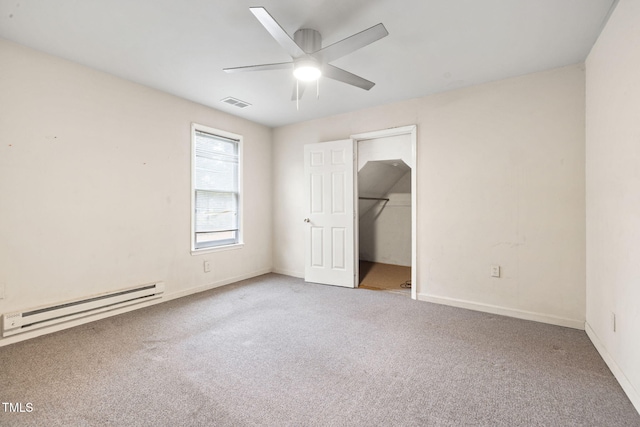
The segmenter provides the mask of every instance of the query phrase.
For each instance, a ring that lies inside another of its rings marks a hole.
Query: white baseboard
[[[419,293],[417,299],[423,301],[473,310],[511,317],[527,320],[535,321],[549,324],[577,329],[584,330],[584,320],[569,319],[556,316],[533,312],[492,305],[457,299],[437,296]]]
[[[0,347],[44,335],[56,332],[117,315],[143,308],[158,304],[182,297],[201,292],[236,282],[265,274],[270,273],[272,269],[264,269],[253,272],[226,279],[206,285],[192,288],[182,291],[169,294],[164,294],[162,298],[153,300],[132,306],[119,308],[83,318],[77,319],[67,322],[15,335],[0,339]]]
[[[293,277],[300,278],[304,278],[304,272],[302,272],[291,270],[276,268],[272,269],[273,274],[274,273],[280,274]]]
[[[640,394],[638,391],[628,379],[622,370],[609,353],[588,322],[585,322],[585,331],[595,347],[611,371],[634,406],[636,410],[640,413]]]

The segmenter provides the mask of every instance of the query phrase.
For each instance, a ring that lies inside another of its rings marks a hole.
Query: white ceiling
[[[0,37],[20,43],[169,93],[273,127],[346,112],[580,62],[586,58],[616,0],[261,0],[37,0],[0,0]],[[264,6],[291,36],[298,28],[311,28],[321,32],[325,46],[382,22],[390,33],[387,37],[332,63],[376,83],[374,88],[367,91],[327,79],[320,80],[320,99],[316,99],[314,91],[307,91],[298,108],[291,100],[293,76],[286,70],[226,75],[221,68],[288,61],[290,57],[270,36],[249,10],[249,6]],[[253,104],[242,110],[219,102],[228,95]]]

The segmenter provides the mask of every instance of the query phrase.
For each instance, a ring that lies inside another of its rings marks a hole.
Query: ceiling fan
[[[292,100],[299,100],[304,92],[305,85],[298,85],[299,81],[304,83],[316,81],[322,76],[367,90],[371,89],[376,84],[329,63],[372,43],[388,35],[388,32],[382,23],[376,25],[326,47],[322,48],[322,38],[318,31],[305,28],[297,30],[292,39],[287,33],[267,11],[264,7],[250,7],[250,10],[271,35],[287,52],[293,58],[292,62],[277,63],[227,68],[222,70],[228,73],[285,69],[293,69],[293,73],[296,79]]]

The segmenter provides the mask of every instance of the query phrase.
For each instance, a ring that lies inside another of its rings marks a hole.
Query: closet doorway
[[[394,292],[407,295],[416,300],[416,239],[415,235],[416,219],[416,173],[415,166],[416,144],[416,126],[408,126],[352,136],[357,148],[356,195],[356,265],[359,287],[370,289]]]

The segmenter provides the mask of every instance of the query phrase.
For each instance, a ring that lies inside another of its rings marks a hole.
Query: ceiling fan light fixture
[[[322,74],[320,69],[317,64],[311,61],[301,61],[295,65],[293,73],[295,78],[301,81],[310,82],[318,80]]]

